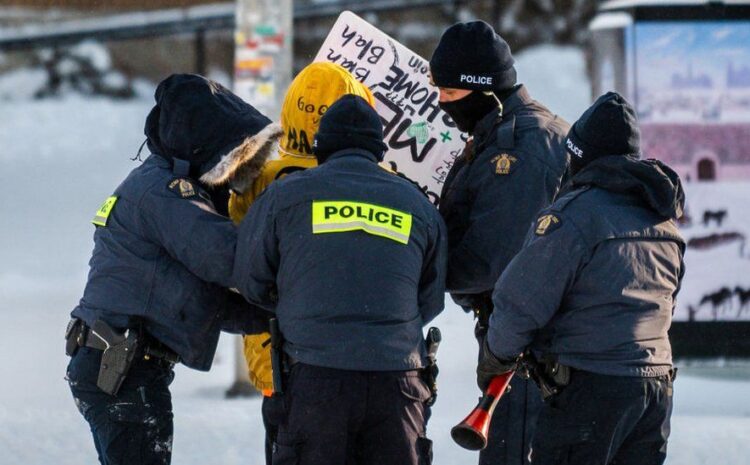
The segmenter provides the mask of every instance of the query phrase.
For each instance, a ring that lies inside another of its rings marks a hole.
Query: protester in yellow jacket
[[[313,141],[321,118],[329,106],[345,94],[359,95],[374,106],[374,100],[368,88],[358,81],[343,67],[330,63],[313,63],[304,68],[295,78],[287,91],[281,112],[281,124],[282,136],[280,141],[278,158],[266,160],[258,157],[246,158],[241,155],[222,160],[223,168],[213,183],[228,182],[232,191],[228,206],[231,219],[236,223],[241,222],[254,200],[274,181],[296,171],[314,167],[318,164],[312,150]],[[244,349],[250,380],[254,387],[264,394],[263,417],[267,432],[266,459],[270,464],[270,450],[275,437],[275,426],[278,422],[271,400],[273,389],[269,334],[263,333],[258,335],[246,336],[244,340]]]

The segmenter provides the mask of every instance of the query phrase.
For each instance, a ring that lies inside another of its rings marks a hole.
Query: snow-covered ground
[[[35,101],[28,98],[39,78],[29,73],[0,78],[0,260],[0,465],[82,464],[96,462],[94,449],[87,426],[76,410],[63,377],[67,360],[63,353],[63,329],[85,283],[87,261],[92,245],[90,220],[95,210],[137,162],[130,161],[143,140],[142,125],[152,103],[149,95],[127,102],[80,98],[72,95],[53,100]],[[225,400],[222,394],[232,381],[232,339],[223,337],[213,371],[204,374],[179,367],[173,387],[176,429],[173,464],[228,464],[261,465],[263,454],[259,399]],[[683,369],[677,382],[669,465],[750,464],[750,367],[730,369]],[[428,433],[435,442],[435,465],[475,463],[476,454],[462,450],[451,442],[448,430],[472,408],[478,394],[474,384],[475,348],[471,319],[450,303],[435,323],[443,330],[444,339],[439,355],[441,368],[440,393]],[[519,74],[537,98],[571,121],[588,105],[587,83],[565,82],[560,76],[583,76],[581,53],[546,48],[519,55]],[[723,230],[748,224],[743,217],[744,185],[726,192],[707,185],[688,188],[694,217],[707,208],[714,209],[726,204],[731,213]],[[731,262],[723,272],[708,269],[739,284],[737,261]],[[548,85],[541,74],[555,77]],[[690,230],[700,234],[702,225]],[[692,272],[701,268],[697,259]]]

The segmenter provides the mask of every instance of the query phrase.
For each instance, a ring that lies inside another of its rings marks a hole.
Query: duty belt
[[[66,354],[72,356],[78,347],[87,347],[102,351],[107,350],[108,345],[101,336],[99,338],[87,324],[78,318],[73,318],[69,323],[66,332]],[[147,338],[148,342],[143,345],[140,349],[144,360],[149,360],[152,358],[162,360],[174,364],[179,363],[180,357],[170,349],[152,338]]]

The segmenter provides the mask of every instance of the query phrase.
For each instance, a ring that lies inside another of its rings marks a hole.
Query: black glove
[[[517,360],[500,360],[490,351],[486,336],[481,350],[479,363],[477,369],[477,384],[482,392],[485,392],[493,378],[499,375],[515,370],[517,366]]]
[[[227,296],[225,304],[221,327],[222,331],[234,334],[260,334],[269,330],[268,318],[273,317],[273,313],[267,311],[259,307],[248,302],[239,294],[230,290],[226,290]]]

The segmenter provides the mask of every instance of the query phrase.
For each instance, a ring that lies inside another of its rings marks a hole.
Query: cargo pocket
[[[419,461],[419,465],[431,465],[433,460],[432,441],[426,437],[419,437],[416,442]]]
[[[294,436],[287,433],[283,433],[279,432],[276,442],[273,444],[272,457],[272,465],[298,465],[300,461],[300,456],[299,452],[300,448],[300,444]]]
[[[406,376],[398,378],[399,392],[407,399],[412,401],[425,402],[431,397],[431,393],[425,382],[418,376]]]

